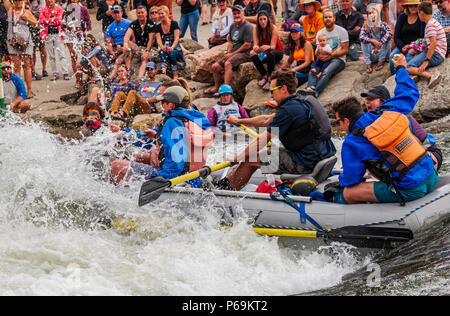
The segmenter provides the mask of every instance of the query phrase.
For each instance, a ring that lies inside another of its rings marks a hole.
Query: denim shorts
[[[419,54],[415,56],[407,63],[407,67],[415,67],[417,68],[421,66],[425,60],[428,50],[427,48],[426,50]],[[444,60],[439,54],[435,52],[432,56],[428,64],[427,68],[436,66],[442,63]]]
[[[439,177],[437,171],[434,171],[431,175],[426,178],[423,182],[414,188],[406,190],[400,188],[400,192],[406,201],[411,201],[416,200],[423,197],[434,190],[437,185],[439,181]],[[384,203],[395,203],[401,201],[399,197],[395,192],[392,186],[388,186],[385,182],[374,182],[374,191],[375,195],[379,202]]]

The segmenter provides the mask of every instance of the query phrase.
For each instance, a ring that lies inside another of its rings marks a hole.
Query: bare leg
[[[119,184],[124,178],[126,176],[130,163],[130,161],[126,160],[116,160],[111,163],[111,173],[113,181],[115,184]]]
[[[233,73],[232,67],[231,63],[227,61],[226,63],[225,61],[225,65],[224,82],[226,84],[230,84],[231,82],[232,77]]]
[[[374,182],[363,182],[365,183],[360,183],[353,186],[344,188],[343,194],[345,201],[349,204],[366,203],[368,202],[377,203],[379,202],[376,197],[374,191]]]
[[[241,190],[249,181],[251,177],[260,167],[260,163],[258,162],[250,163],[246,162],[244,163],[240,163],[237,167],[233,169],[229,175],[227,177],[229,181],[230,186],[234,189],[237,190]]]

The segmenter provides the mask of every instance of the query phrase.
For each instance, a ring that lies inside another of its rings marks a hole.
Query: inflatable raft
[[[256,187],[268,177],[257,171],[251,179],[249,184],[240,191],[230,191],[211,188],[201,189],[191,188],[181,185],[166,189],[150,203],[159,203],[166,200],[177,200],[194,205],[196,199],[211,196],[211,201],[216,204],[218,208],[224,209],[228,218],[235,216],[237,209],[243,209],[254,231],[258,234],[291,238],[313,238],[325,241],[330,240],[346,242],[357,246],[373,248],[392,247],[412,239],[414,235],[424,227],[450,212],[450,175],[441,176],[439,184],[433,192],[422,198],[402,206],[398,203],[363,204],[345,205],[315,200],[308,196],[284,195],[277,192],[271,194],[255,192]],[[323,192],[326,187],[338,180],[337,174],[328,178],[329,172],[325,167],[326,175],[314,174],[315,179],[320,178],[319,184],[316,190]],[[210,179],[224,177],[224,172],[211,174]],[[272,179],[284,181],[286,177],[273,175]],[[334,165],[335,161],[329,165]]]

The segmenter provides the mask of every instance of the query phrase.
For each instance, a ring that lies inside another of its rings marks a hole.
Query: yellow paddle
[[[248,134],[256,138],[260,136],[258,133],[246,126],[242,124],[241,124],[238,126],[242,129]],[[269,147],[271,146],[271,142],[269,141],[267,144],[268,148]]]
[[[169,188],[181,183],[200,177],[206,177],[211,173],[225,168],[230,166],[234,163],[227,161],[211,166],[205,166],[193,172],[185,174],[169,180],[165,180],[165,179],[161,177],[153,178],[143,183],[141,187],[139,199],[139,206],[145,205],[157,199],[163,191],[167,188]]]

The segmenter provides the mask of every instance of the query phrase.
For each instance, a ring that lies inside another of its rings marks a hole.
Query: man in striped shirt
[[[420,20],[426,23],[425,34],[425,39],[428,46],[426,50],[413,58],[407,63],[409,75],[423,77],[430,81],[428,85],[430,89],[435,87],[441,81],[441,75],[438,73],[431,74],[425,70],[429,67],[433,67],[439,65],[444,61],[447,49],[447,42],[445,32],[441,24],[432,17],[432,6],[431,2],[421,2],[418,8],[418,12]]]

